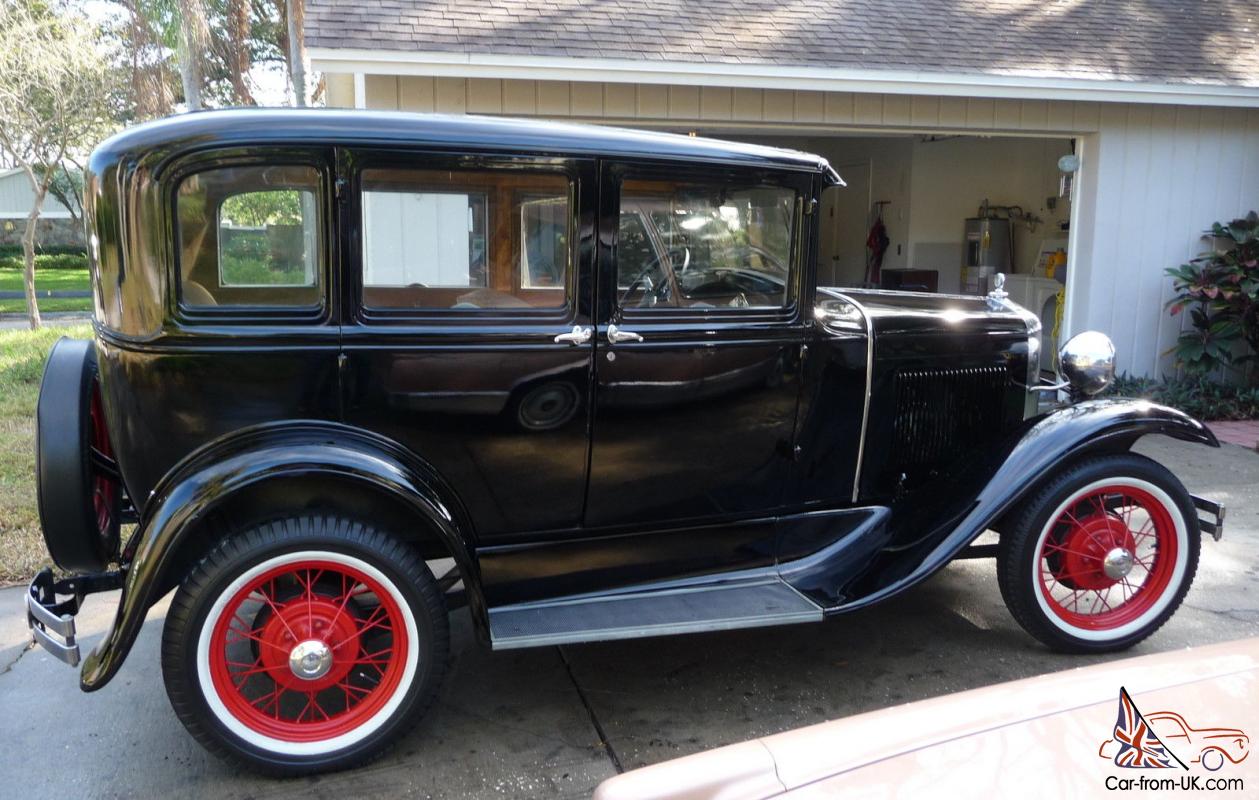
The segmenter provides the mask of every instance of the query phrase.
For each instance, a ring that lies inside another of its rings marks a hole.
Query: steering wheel
[[[691,253],[689,246],[683,245],[679,247],[671,248],[666,252],[672,264],[674,254],[680,250],[683,256],[683,262],[679,271],[685,272],[689,268],[691,261]]]
[[[653,260],[653,262],[644,267],[633,279],[623,291],[618,300],[617,307],[623,308],[628,297],[640,284],[644,285],[645,290],[643,298],[639,303],[639,307],[654,305],[657,290],[650,277],[650,273],[658,267],[658,260]],[[650,297],[652,302],[648,303]]]

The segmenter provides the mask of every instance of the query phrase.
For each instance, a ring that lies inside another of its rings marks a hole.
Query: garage
[[[1164,271],[1197,256],[1212,222],[1239,218],[1259,206],[1259,68],[1252,20],[1200,13],[1193,7],[1159,2],[1157,14],[1137,4],[1027,7],[1015,13],[944,3],[886,5],[876,14],[862,4],[828,2],[770,11],[754,2],[645,6],[625,14],[618,4],[570,4],[558,15],[551,3],[490,3],[472,13],[455,3],[352,4],[322,0],[305,20],[313,68],[324,73],[329,107],[518,116],[677,131],[797,147],[827,156],[850,184],[825,210],[831,220],[820,272],[842,286],[866,283],[977,291],[994,269],[966,271],[968,218],[988,268],[1009,262],[1007,291],[1041,315],[1060,340],[1092,328],[1115,341],[1119,373],[1156,377],[1176,370],[1169,354],[1183,323],[1165,310],[1174,290]],[[877,278],[867,270],[865,243],[880,208],[888,242]],[[1058,160],[1076,156],[1065,173]]]
[[[818,285],[985,295],[993,286],[999,272],[1012,299],[1040,316],[1046,342],[1041,369],[1050,370],[1065,313],[1066,283],[1071,267],[1069,253],[1076,142],[1068,137],[973,136],[933,133],[872,136],[859,134],[806,137],[748,136],[720,128],[710,134],[818,153],[829,159],[847,185],[824,194],[818,258]]]

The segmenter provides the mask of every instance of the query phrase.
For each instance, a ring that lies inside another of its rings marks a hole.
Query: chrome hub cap
[[[1125,548],[1117,547],[1106,553],[1103,562],[1103,570],[1107,577],[1116,581],[1126,577],[1133,568],[1134,560],[1133,552]]]
[[[296,677],[306,680],[317,680],[327,674],[332,665],[332,651],[325,643],[319,640],[306,640],[295,646],[290,653],[289,662],[290,669]]]

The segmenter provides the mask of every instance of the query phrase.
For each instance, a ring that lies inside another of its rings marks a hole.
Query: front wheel
[[[1002,536],[998,561],[999,585],[1006,604],[1021,627],[1051,647],[1064,652],[1093,653],[1123,650],[1148,637],[1169,619],[1185,597],[1195,575],[1200,549],[1200,537],[1193,500],[1178,479],[1158,463],[1132,453],[1087,459],[1067,469],[1034,494]]]
[[[445,668],[448,646],[447,613],[433,576],[413,549],[386,534],[342,518],[310,516],[267,523],[228,537],[196,566],[178,590],[167,617],[162,646],[163,676],[175,712],[191,733],[210,750],[261,772],[290,775],[358,766],[378,756],[410,728],[432,700]]]

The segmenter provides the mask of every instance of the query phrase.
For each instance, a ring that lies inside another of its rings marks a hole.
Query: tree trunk
[[[179,0],[179,6],[182,19],[182,30],[183,55],[180,66],[186,106],[190,110],[203,108],[202,89],[204,79],[202,64],[209,42],[209,31],[202,0]]]
[[[24,253],[24,285],[30,330],[38,330],[42,325],[35,292],[35,241],[38,221],[45,192],[42,188],[37,188],[35,202],[28,216],[25,230],[21,239]]]
[[[249,0],[228,0],[228,25],[230,49],[229,78],[233,87],[234,101],[237,105],[255,105],[256,102],[249,88],[248,77],[251,67],[249,44],[250,29]]]
[[[288,58],[295,104],[299,107],[308,106],[307,80],[308,62],[303,30],[304,16],[304,0],[285,0],[286,7],[288,50]]]

